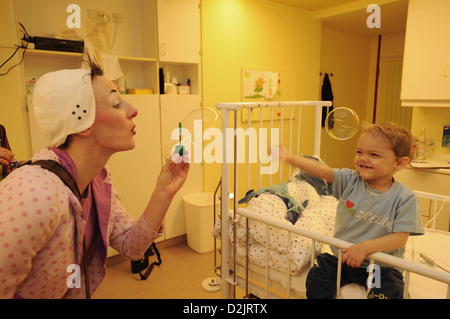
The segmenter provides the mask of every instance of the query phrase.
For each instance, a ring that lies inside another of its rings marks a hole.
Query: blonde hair
[[[374,135],[383,137],[391,144],[393,152],[394,152],[397,158],[404,157],[408,157],[412,160],[412,149],[413,139],[412,135],[409,130],[402,126],[398,124],[390,122],[386,122],[379,124],[372,124],[364,123],[362,130],[362,134],[367,133]]]

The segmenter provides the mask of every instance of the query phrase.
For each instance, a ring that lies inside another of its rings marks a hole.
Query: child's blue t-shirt
[[[397,232],[408,232],[412,235],[420,235],[424,233],[418,201],[413,191],[408,187],[394,180],[393,184],[388,191],[378,191],[371,188],[365,180],[361,178],[358,172],[353,169],[333,169],[334,173],[334,179],[332,185],[332,195],[339,200],[337,211],[334,237],[356,244],[366,240],[378,238]],[[385,253],[402,258],[406,247],[402,247]],[[333,253],[337,256],[337,249],[332,247]]]

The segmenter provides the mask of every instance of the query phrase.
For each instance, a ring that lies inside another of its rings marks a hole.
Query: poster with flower
[[[263,98],[272,99],[277,92],[279,80],[279,73],[264,71],[253,70],[243,69],[243,82],[244,98],[251,99]]]
[[[243,102],[268,102],[294,100],[295,98],[295,88],[296,76],[294,71],[288,71],[278,72],[259,70],[254,70],[246,68],[242,68],[242,93],[241,97]],[[271,109],[267,108],[262,109],[262,121],[268,121],[272,118],[275,120],[286,119],[289,115],[286,109],[283,117],[283,109],[280,107],[275,107]],[[261,116],[259,109],[253,109],[251,112],[251,121],[259,121]],[[242,122],[248,122],[248,110],[243,109],[241,119]]]

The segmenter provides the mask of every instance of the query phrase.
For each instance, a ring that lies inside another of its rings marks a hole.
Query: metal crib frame
[[[236,293],[235,289],[238,284],[236,276],[236,250],[228,238],[228,231],[231,224],[234,228],[239,215],[246,218],[247,226],[247,239],[248,237],[248,220],[252,219],[267,224],[266,237],[266,251],[269,251],[270,226],[288,231],[288,247],[289,247],[292,233],[311,238],[312,243],[311,247],[312,251],[311,266],[315,263],[314,247],[317,241],[339,248],[339,262],[342,256],[341,250],[347,248],[352,244],[339,239],[289,225],[276,221],[268,219],[247,209],[237,207],[238,185],[237,178],[238,174],[237,165],[234,165],[234,181],[233,194],[230,190],[229,176],[231,164],[226,162],[228,141],[227,134],[223,134],[223,152],[224,160],[222,166],[222,179],[216,190],[221,186],[221,211],[220,215],[222,232],[221,251],[221,265],[217,267],[215,255],[215,265],[216,274],[221,277],[222,287],[222,297],[226,299],[235,297]],[[234,129],[238,128],[238,111],[244,108],[253,109],[251,108],[296,106],[300,107],[307,106],[315,107],[315,131],[314,154],[320,156],[320,146],[321,128],[320,124],[323,106],[330,106],[331,102],[321,101],[297,101],[291,102],[241,103],[234,103],[218,104],[217,108],[222,111],[222,129],[223,133],[230,126],[229,119],[229,112],[234,112]],[[376,260],[405,270],[405,282],[404,297],[408,296],[409,279],[411,272],[448,284],[447,296],[450,300],[450,275],[418,265],[414,263],[383,253],[375,253],[369,256],[371,265]],[[434,201],[436,207],[436,201],[450,202],[449,197],[422,192],[416,192],[418,196]],[[266,298],[270,297],[269,288],[269,268],[268,263],[269,253],[266,253],[267,258],[264,288]],[[338,262],[336,299],[340,297],[340,285],[341,263]],[[248,296],[248,244],[246,256],[245,293]],[[288,281],[286,294],[287,298],[291,298],[291,274],[289,263],[288,274]],[[230,194],[235,198],[233,210],[234,221],[229,215],[230,207],[229,202]],[[237,163],[237,138],[234,134],[234,163]],[[300,111],[298,122],[300,128]],[[249,115],[249,128],[251,121]],[[273,115],[270,122],[272,126]],[[250,180],[250,167],[248,172]],[[284,121],[282,116],[281,126]],[[260,121],[262,126],[262,117]]]

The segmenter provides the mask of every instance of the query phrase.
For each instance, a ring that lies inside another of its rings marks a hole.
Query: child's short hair
[[[413,139],[412,135],[409,130],[402,126],[398,124],[390,122],[385,122],[380,124],[368,124],[364,125],[362,133],[368,133],[376,135],[381,135],[392,145],[392,149],[398,158],[406,156],[412,159],[412,149]]]

